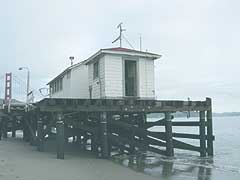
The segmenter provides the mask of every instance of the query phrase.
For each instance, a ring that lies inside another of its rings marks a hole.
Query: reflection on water
[[[211,180],[213,160],[212,158],[199,158],[195,159],[194,164],[193,161],[187,162],[180,159],[174,158],[168,158],[164,156],[149,155],[145,153],[144,154],[140,154],[133,156],[121,155],[117,155],[113,156],[113,161],[124,166],[128,167],[133,170],[138,172],[142,172],[149,175],[156,177],[161,177],[164,179],[176,179],[187,178],[187,177],[196,179],[201,180]]]

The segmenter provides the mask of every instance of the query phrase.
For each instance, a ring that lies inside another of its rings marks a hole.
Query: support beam
[[[107,121],[107,112],[102,112],[100,115],[100,130],[101,146],[101,150],[102,158],[109,158],[110,154],[109,152],[108,141],[108,136]]]
[[[205,111],[201,111],[199,112],[200,124],[199,128],[200,140],[200,155],[201,157],[205,157],[206,155],[206,143],[205,128]]]
[[[57,159],[64,159],[64,146],[65,142],[64,127],[64,123],[62,119],[60,117],[56,124],[57,134]]]
[[[174,156],[174,149],[173,145],[172,132],[172,125],[171,116],[170,112],[165,112],[165,121],[166,121],[165,125],[166,141],[166,155],[172,157],[170,156]]]
[[[211,108],[211,110],[208,110],[207,112],[207,116],[206,114],[207,118],[207,152],[209,156],[213,156],[213,139],[214,141],[213,132],[212,119],[212,102],[210,98],[206,98],[207,105],[208,104]]]

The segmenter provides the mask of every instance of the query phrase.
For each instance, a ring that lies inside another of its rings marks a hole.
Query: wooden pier
[[[39,151],[44,151],[46,141],[51,137],[55,139],[57,143],[56,151],[57,158],[64,159],[64,146],[71,137],[73,142],[85,149],[90,142],[91,150],[98,157],[105,158],[109,158],[113,152],[132,154],[149,151],[169,156],[174,156],[175,149],[181,149],[199,152],[200,156],[204,157],[213,155],[213,142],[214,140],[212,122],[212,106],[211,99],[207,97],[205,101],[170,101],[148,100],[124,99],[55,99],[47,98],[33,105],[36,107],[24,113],[23,124],[24,140],[28,141],[33,145],[37,145]],[[187,119],[183,121],[175,121],[172,113],[179,112],[190,112],[195,111],[199,112],[199,121],[191,121]],[[174,126],[189,126],[198,127],[199,131],[195,134],[181,133],[172,131]],[[147,121],[147,115],[153,113],[163,113],[163,118],[153,122]],[[199,140],[199,146],[193,145],[180,140],[185,138]],[[148,129],[155,126],[163,126],[165,130],[157,132]]]

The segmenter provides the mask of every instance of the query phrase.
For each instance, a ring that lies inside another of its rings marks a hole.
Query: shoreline
[[[178,156],[171,159],[164,157],[152,155],[148,155],[142,160],[138,161],[138,157],[134,156],[121,155],[113,157],[111,160],[99,159],[95,157],[92,153],[78,149],[71,144],[67,145],[65,159],[63,160],[56,159],[55,145],[49,141],[46,145],[46,152],[39,152],[35,146],[30,146],[29,143],[25,142],[21,139],[21,134],[17,133],[17,138],[7,138],[0,141],[0,179],[7,180],[19,179],[20,180],[63,180],[67,179],[74,180],[84,179],[85,180],[124,180],[144,180],[167,179],[174,180],[187,179],[222,180],[226,179],[237,180],[240,178],[240,173],[234,172],[228,169],[214,167],[214,163],[211,164],[211,159],[201,159],[196,156],[192,156],[188,154],[190,158],[181,157],[180,160]]]

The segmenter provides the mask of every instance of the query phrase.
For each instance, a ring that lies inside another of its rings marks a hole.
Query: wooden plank
[[[164,126],[165,124],[165,119],[163,119],[153,122],[146,122],[144,125],[144,127],[148,129],[149,128],[156,126]]]
[[[42,111],[57,112],[59,111],[64,112],[79,111],[92,112],[97,111],[95,112],[113,111],[118,112],[116,111],[135,112],[152,112],[181,111],[204,111],[212,109],[206,102],[198,101],[157,101],[137,100],[110,100],[112,99],[104,100],[99,100],[90,99],[86,100],[82,99],[48,99],[48,98],[43,100],[36,104]],[[77,100],[78,101],[82,101],[89,102],[86,104],[73,103]]]
[[[173,139],[173,142],[174,148],[186,150],[195,151],[200,152],[200,147],[194,146],[180,141],[175,139]]]
[[[156,132],[148,131],[147,133],[148,135],[161,140],[166,140],[166,137],[165,132]]]
[[[200,135],[196,134],[192,134],[180,133],[173,133],[173,137],[182,138],[195,139],[200,139]]]
[[[161,154],[166,155],[166,152],[157,148],[151,147],[152,146],[147,146],[143,144],[140,142],[134,141],[136,140],[132,141],[127,138],[120,137],[112,134],[108,134],[110,140],[115,142],[116,143],[120,143],[131,144],[139,148],[149,150],[149,151]]]
[[[197,121],[173,121],[172,124],[172,126],[199,126],[200,123]]]
[[[206,142],[205,127],[205,111],[201,111],[199,112],[200,124],[199,128],[200,140],[200,149],[201,149],[200,153],[201,157],[205,157],[206,155]]]

